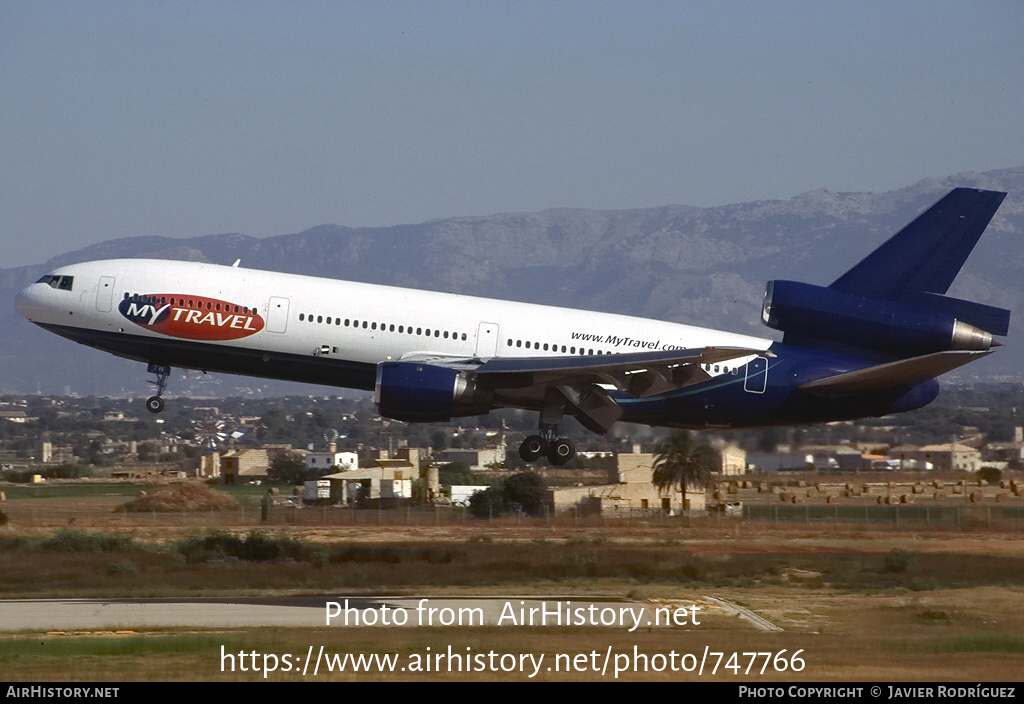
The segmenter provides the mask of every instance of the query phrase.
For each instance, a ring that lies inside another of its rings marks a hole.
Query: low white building
[[[472,495],[489,488],[487,485],[452,485],[450,488],[450,498],[453,505],[460,506],[468,506],[470,502]]]
[[[323,451],[325,452],[311,452],[306,455],[306,466],[308,470],[319,470],[350,471],[358,469],[358,455],[352,452]]]
[[[480,471],[504,466],[505,455],[503,450],[494,448],[482,449],[463,449],[453,448],[442,451],[434,460],[435,464],[454,463],[458,462],[467,464],[472,471]]]

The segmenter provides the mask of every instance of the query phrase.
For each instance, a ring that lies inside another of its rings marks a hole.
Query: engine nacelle
[[[378,364],[375,388],[375,401],[380,415],[398,420],[414,422],[444,422],[454,417],[486,414],[490,409],[485,394],[478,392],[472,375],[445,367],[417,362],[390,361]]]
[[[950,312],[882,299],[863,296],[798,282],[777,280],[768,283],[762,311],[762,321],[768,326],[805,341],[824,341],[908,357],[949,350],[988,350],[992,345],[992,334],[958,319]]]

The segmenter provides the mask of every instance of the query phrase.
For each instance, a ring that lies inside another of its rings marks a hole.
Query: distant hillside
[[[1014,310],[1008,348],[962,370],[959,378],[1024,377],[1024,365],[1017,351],[1024,307],[1024,167],[987,172],[933,178],[887,193],[833,193],[819,189],[784,201],[763,201],[708,208],[681,206],[609,211],[570,209],[451,218],[388,228],[350,228],[326,224],[295,234],[261,238],[232,234],[190,238],[144,237],[108,241],[57,257],[41,265],[0,270],[0,298],[11,302],[18,289],[57,265],[102,258],[149,257],[230,263],[241,257],[242,266],[617,312],[766,335],[758,317],[765,281],[781,277],[826,285],[954,186],[1007,190],[1008,197],[949,293]],[[147,393],[144,367],[60,339],[30,325],[8,304],[1,307],[0,392],[22,391],[63,392],[66,388],[81,394]],[[259,388],[281,393],[298,387],[223,375],[186,383],[176,376],[168,393],[231,394],[239,388]]]

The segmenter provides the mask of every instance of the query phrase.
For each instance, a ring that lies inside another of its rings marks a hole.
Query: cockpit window
[[[62,290],[71,291],[73,287],[73,276],[48,275],[48,274],[40,278],[36,283],[43,283],[48,285],[52,288]]]

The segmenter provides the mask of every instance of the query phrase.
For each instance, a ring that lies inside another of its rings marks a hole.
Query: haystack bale
[[[189,512],[219,510],[234,510],[240,507],[236,499],[225,492],[213,489],[202,483],[188,482],[172,484],[160,488],[148,495],[141,491],[142,495],[118,507],[115,512]]]
[[[934,493],[934,499],[938,500],[947,498],[947,494],[944,492],[938,491]]]
[[[983,502],[984,498],[984,494],[981,492],[970,492],[970,503],[979,503]]]
[[[1007,501],[1011,498],[1011,494],[1007,492],[999,492],[995,497],[996,502],[1002,502]]]

